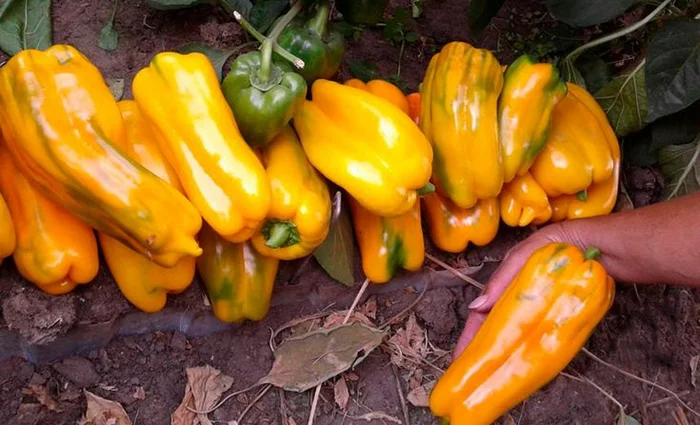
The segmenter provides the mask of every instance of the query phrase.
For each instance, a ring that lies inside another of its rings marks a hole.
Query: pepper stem
[[[318,4],[318,9],[315,16],[308,21],[306,25],[307,28],[317,33],[320,37],[325,37],[327,33],[327,28],[330,12],[330,6],[328,0],[321,0]]]
[[[279,221],[274,222],[269,222],[263,229],[263,234],[266,240],[265,245],[274,249],[283,247],[287,247],[299,243],[300,239],[296,226],[292,222]]]
[[[262,44],[261,59],[260,66],[258,72],[258,83],[264,85],[268,82],[270,77],[271,71],[271,67],[273,47],[274,42],[270,39],[265,39]]]
[[[304,68],[305,64],[304,61],[286,50],[277,44],[276,39],[271,39],[272,48],[275,52],[298,68]],[[235,18],[243,28],[253,36],[257,40],[261,43],[263,43],[268,39],[256,29],[238,12],[234,11],[233,13]],[[278,24],[282,22],[281,20]]]
[[[577,199],[582,202],[586,202],[588,200],[587,189],[584,189],[576,194]]]
[[[594,247],[589,247],[585,250],[584,255],[584,259],[587,260],[595,260],[599,257],[601,256],[601,252],[598,248]]]
[[[428,182],[421,188],[417,190],[418,195],[421,196],[427,195],[434,192],[436,189],[434,185],[432,183]]]
[[[291,7],[289,11],[284,15],[280,19],[271,29],[268,37],[272,39],[276,42],[279,36],[282,32],[289,24],[300,12],[302,8],[302,0],[297,0]]]

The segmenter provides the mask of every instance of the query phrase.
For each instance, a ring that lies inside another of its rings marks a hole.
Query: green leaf
[[[586,84],[585,80],[580,72],[576,67],[573,60],[567,58],[562,62],[560,66],[561,74],[561,78],[566,82],[570,82],[580,86],[586,89]]]
[[[355,77],[365,82],[375,79],[381,78],[376,65],[368,61],[361,60],[357,60],[349,59],[348,62],[350,69],[351,74]]]
[[[556,19],[572,26],[581,27],[596,25],[609,21],[621,15],[632,6],[642,1],[640,0],[546,0],[547,7],[551,13]]]
[[[689,144],[668,146],[659,150],[659,163],[661,170],[667,181],[665,189],[665,194],[669,199],[675,196],[684,195],[697,191],[700,187],[700,136],[694,141]]]
[[[119,34],[114,28],[114,23],[117,9],[119,1],[115,0],[113,9],[110,18],[102,29],[99,37],[98,42],[99,47],[106,51],[113,51],[117,49],[118,44],[118,40]]]
[[[324,270],[334,279],[347,286],[353,286],[355,282],[353,270],[354,264],[354,240],[350,216],[347,208],[343,208],[340,213],[337,222],[332,226],[326,239],[320,246],[316,248],[313,255]]]
[[[355,26],[344,21],[334,22],[334,29],[341,33],[346,38],[351,38],[355,41],[359,40],[362,33],[363,28],[360,26]]]
[[[179,48],[179,52],[184,54],[196,52],[202,53],[209,59],[213,66],[220,81],[221,81],[223,67],[227,60],[236,50],[224,51],[220,51],[198,42],[189,43]]]
[[[418,18],[422,15],[423,11],[423,7],[422,0],[412,0],[411,3],[411,8],[412,12],[411,15],[413,19]]]
[[[51,0],[6,0],[0,7],[0,49],[11,56],[24,49],[35,49],[44,50],[52,45]]]
[[[649,112],[648,121],[651,122],[659,118],[681,110],[700,99],[700,21],[692,20],[680,20],[667,23],[664,27],[655,34],[648,48],[648,57],[645,69],[647,77],[647,94],[649,101]]]
[[[490,22],[492,18],[496,16],[506,0],[473,0],[469,2],[468,15],[468,19],[467,19],[469,27],[474,34],[474,35],[478,37]]]
[[[197,5],[204,4],[211,4],[211,2],[204,0],[146,0],[146,4],[150,7],[157,10],[175,10],[193,7]]]
[[[647,124],[647,103],[643,62],[632,70],[616,77],[606,86],[595,94],[596,99],[604,110],[616,134],[620,137],[639,131]]]
[[[415,42],[420,39],[420,34],[411,31],[411,32],[406,33],[404,38],[406,42],[411,43]]]
[[[252,8],[250,11],[250,22],[256,29],[262,33],[265,33],[286,8],[289,2],[288,0],[259,0]]]
[[[600,56],[586,52],[576,60],[576,68],[582,76],[585,82],[585,86],[589,92],[594,93],[600,90],[612,81],[613,76],[611,72],[610,67]]]
[[[241,13],[244,17],[249,18],[253,5],[250,0],[220,0],[220,4],[223,9],[228,13],[232,15],[234,11]]]
[[[116,79],[107,79],[106,82],[111,93],[117,102],[123,98],[125,88],[125,80],[122,78],[118,78]]]
[[[663,117],[655,121],[650,125],[651,129],[651,149],[658,149],[665,146],[683,144],[691,142],[700,132],[700,101],[697,102],[677,113]]]

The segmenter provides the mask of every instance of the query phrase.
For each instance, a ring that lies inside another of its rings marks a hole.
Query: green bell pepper
[[[304,100],[307,92],[307,84],[303,77],[294,71],[292,67],[287,61],[298,62],[298,58],[276,49],[275,41],[278,35],[300,9],[300,1],[273,29],[269,37],[265,38],[238,14],[234,14],[243,27],[256,37],[262,40],[261,51],[250,52],[237,57],[232,63],[231,68],[222,84],[222,90],[232,110],[242,136],[250,146],[257,147],[266,144],[284,129]],[[282,53],[283,57],[273,57],[273,50]]]
[[[305,65],[299,72],[309,84],[319,78],[328,79],[332,78],[338,71],[343,58],[345,47],[344,35],[337,31],[328,31],[330,6],[328,0],[320,0],[316,5],[316,13],[305,23],[301,25],[297,22],[293,22],[281,33],[277,42],[280,47],[303,60]]]
[[[336,0],[336,7],[343,17],[345,21],[353,25],[374,25],[381,21],[385,10],[390,0]]]

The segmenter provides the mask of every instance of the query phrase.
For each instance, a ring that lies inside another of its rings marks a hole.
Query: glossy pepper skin
[[[6,149],[3,145],[0,149],[0,191],[7,202],[15,226],[16,244],[13,255],[15,265],[22,276],[46,293],[58,295],[70,292],[79,284],[86,284],[93,280],[98,273],[99,261],[97,244],[93,230],[81,221],[45,197],[31,185],[27,179],[18,169],[8,154]]]
[[[497,197],[502,187],[504,176],[502,148],[499,140],[497,120],[497,103],[503,84],[503,76],[499,62],[492,53],[484,49],[478,49],[465,42],[452,42],[445,45],[431,60],[422,84],[420,126],[434,148],[433,181],[438,192],[462,208],[474,207],[478,199],[488,199]]]
[[[173,268],[162,267],[110,237],[100,233],[98,237],[106,263],[114,279],[125,298],[142,311],[149,312],[158,312],[165,306],[168,293],[178,293],[184,291],[193,280],[195,271],[195,257],[189,256],[182,257]],[[180,191],[182,190],[174,170],[165,160],[161,153],[154,135],[141,113],[135,101],[123,100],[118,103],[127,134],[124,150],[129,157]]]
[[[505,184],[499,196],[501,217],[504,223],[512,227],[525,227],[531,224],[539,225],[549,221],[552,216],[552,207],[546,193],[535,180],[530,173],[525,173],[524,175],[515,177],[510,183]]]
[[[613,133],[612,140],[607,131],[609,124],[602,111],[590,94],[580,87],[567,82],[568,94],[553,108],[551,129],[545,147],[532,165],[530,172],[552,199],[564,195],[575,195],[591,186],[605,181],[616,175],[616,165],[619,161],[619,147]]]
[[[329,30],[329,15],[330,9],[329,0],[319,0],[316,4],[315,14],[303,25],[298,19],[293,21],[280,35],[277,41],[280,47],[304,61],[304,67],[298,71],[310,85],[317,79],[331,79],[338,71],[344,55],[345,45],[344,36],[339,31]]]
[[[161,265],[170,267],[185,255],[199,255],[201,251],[194,238],[201,226],[201,218],[192,204],[174,188],[126,157],[120,147],[124,145],[125,133],[119,109],[98,69],[73,47],[66,45],[55,45],[45,51],[25,50],[14,56],[0,71],[0,122],[7,146],[14,161],[32,183],[43,194],[90,226],[117,239]]]
[[[389,101],[400,109],[405,113],[410,115],[408,99],[397,86],[385,80],[371,80],[366,83],[358,79],[351,79],[344,82],[345,85],[361,89],[383,98]]]
[[[418,198],[418,190],[427,185],[431,174],[432,150],[428,141],[415,124],[405,113],[386,100],[365,91],[326,80],[317,80],[312,87],[312,101],[305,101],[294,118],[294,125],[309,161],[327,178],[343,188],[364,207],[377,215],[388,217],[401,215],[410,211]]]
[[[285,260],[291,260],[303,257],[309,254],[324,241],[328,234],[331,218],[331,198],[326,182],[307,160],[300,142],[292,128],[288,125],[274,140],[262,149],[261,153],[271,188],[271,204],[267,219],[261,231],[255,234],[250,241],[257,251],[265,256]]]
[[[353,25],[375,25],[381,21],[386,8],[390,0],[336,0],[335,4],[337,9],[342,15],[345,21]]]
[[[445,252],[459,253],[465,250],[469,243],[479,246],[485,246],[494,239],[498,231],[500,220],[498,198],[483,199],[478,201],[472,208],[465,209],[459,207],[447,198],[437,193],[432,193],[422,198],[423,206],[430,238],[434,245]]]
[[[204,284],[215,315],[219,320],[230,323],[238,323],[246,320],[259,321],[265,318],[268,311],[279,263],[278,259],[266,257],[257,252],[248,241],[241,243],[232,243],[225,240],[218,235],[206,224],[200,235],[200,242],[203,248],[203,255],[197,258],[197,270]]]
[[[620,161],[620,150],[619,143],[613,129],[610,125],[604,112],[593,96],[580,86],[569,84],[569,90],[573,96],[591,112],[606,141],[613,159],[613,173],[609,178],[598,183],[594,183],[579,195],[564,195],[550,199],[553,210],[552,222],[565,220],[590,217],[609,214],[616,205],[619,187]],[[592,122],[591,126],[596,127]]]
[[[550,63],[534,63],[528,55],[522,55],[506,69],[503,88],[498,104],[499,137],[503,148],[504,172],[504,183],[511,182],[515,177],[524,175],[529,169],[547,140],[553,107],[567,94],[566,83],[560,80],[558,70]]]
[[[450,425],[488,425],[557,376],[574,357],[609,309],[614,297],[615,285],[600,263],[590,258],[592,250],[585,253],[572,245],[552,243],[535,251],[491,311],[471,343],[438,381],[430,396],[430,407],[434,415],[449,419]]]
[[[408,95],[407,99],[409,106],[409,115],[414,121],[418,125],[420,125],[420,116],[421,96],[419,92],[415,92]]]
[[[198,53],[182,54],[170,52],[156,54],[149,67],[140,70],[134,79],[133,90],[135,99],[158,139],[162,153],[175,170],[187,196],[197,208],[206,222],[221,236],[232,242],[239,242],[249,239],[260,227],[267,214],[270,202],[270,190],[263,166],[253,151],[246,143],[238,130],[236,122],[220,88],[214,69],[205,55]]]
[[[241,134],[246,142],[252,146],[261,146],[271,141],[290,121],[293,115],[305,98],[307,90],[307,84],[302,76],[294,72],[291,65],[283,60],[272,60],[269,66],[269,75],[264,82],[259,76],[263,53],[256,51],[247,53],[236,58],[231,65],[231,70],[224,79],[222,87],[226,99],[232,110]]]
[[[386,283],[402,268],[409,271],[418,271],[424,263],[425,252],[421,221],[420,203],[416,202],[411,211],[396,217],[383,217],[373,214],[364,208],[356,201],[348,196],[354,231],[361,255],[364,274],[373,283]]]
[[[0,266],[2,263],[3,259],[9,257],[14,252],[16,245],[16,235],[13,222],[6,202],[0,193]]]

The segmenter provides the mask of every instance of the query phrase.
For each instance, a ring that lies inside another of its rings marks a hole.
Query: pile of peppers
[[[259,321],[267,316],[280,262],[306,258],[327,239],[332,225],[331,189],[338,187],[349,210],[365,276],[375,285],[388,282],[399,273],[418,271],[424,264],[427,242],[446,252],[461,253],[471,245],[482,246],[494,240],[501,224],[518,227],[610,214],[617,200],[620,168],[620,146],[603,110],[583,87],[562,81],[555,67],[523,56],[504,67],[490,51],[462,42],[450,42],[431,58],[419,91],[407,95],[385,80],[334,82],[344,54],[344,39],[329,22],[329,0],[296,1],[264,36],[237,13],[235,18],[260,44],[260,49],[236,57],[222,82],[203,53],[160,52],[133,78],[133,100],[115,101],[100,71],[73,45],[55,45],[44,51],[27,49],[12,57],[0,71],[0,260],[12,256],[20,275],[48,294],[61,295],[93,280],[99,271],[99,250],[124,297],[143,312],[157,312],[165,307],[169,295],[186,291],[197,275],[207,291],[214,315],[224,322]],[[429,401],[432,412],[454,424],[488,424],[554,377],[576,353],[613,302],[614,283],[597,260],[595,249],[584,252],[565,244],[551,244],[534,253],[469,346],[437,383]],[[348,22],[371,25],[381,18],[387,1],[363,9],[358,2],[336,2]],[[544,337],[551,343],[545,351],[538,344]]]

